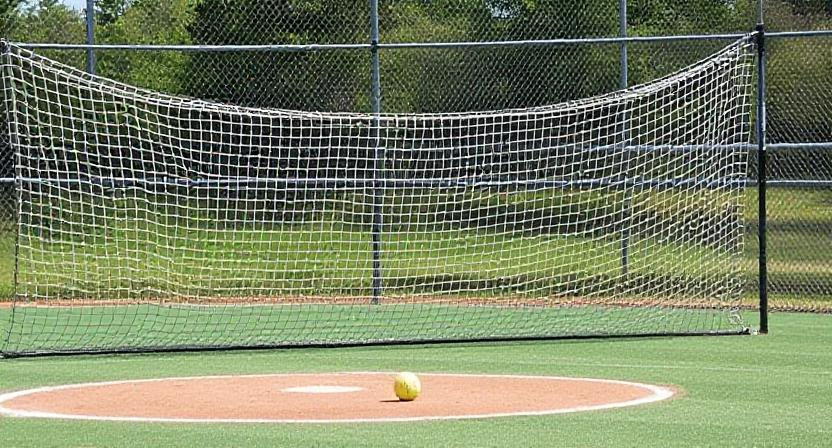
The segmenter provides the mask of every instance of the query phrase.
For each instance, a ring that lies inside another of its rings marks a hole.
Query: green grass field
[[[771,188],[768,193],[768,246],[769,290],[771,294],[771,303],[774,308],[828,311],[832,310],[832,240],[832,189],[791,188]],[[748,273],[749,285],[747,289],[752,299],[757,290],[756,285],[758,242],[757,237],[757,189],[749,189],[746,193],[746,218],[747,226],[744,271]]]
[[[142,298],[154,290],[165,290],[170,285],[204,277],[212,292],[193,289],[192,293],[233,294],[245,284],[258,284],[265,289],[314,294],[327,279],[314,276],[314,272],[338,272],[337,281],[324,286],[332,288],[336,282],[344,295],[368,295],[371,285],[371,236],[367,224],[331,225],[349,216],[367,216],[366,197],[353,204],[336,202],[329,205],[343,214],[325,228],[326,223],[260,229],[209,229],[197,226],[176,229],[149,211],[133,220],[115,216],[105,235],[91,226],[86,241],[56,240],[47,243],[35,241],[21,248],[30,250],[39,265],[23,266],[25,272],[38,271],[36,276],[21,275],[21,280],[43,285],[51,282],[53,295],[61,286],[69,290],[93,289],[106,282],[116,294],[139,294]],[[391,229],[384,235],[384,266],[389,286],[398,287],[403,294],[420,293],[414,285],[441,281],[472,284],[498,278],[556,290],[563,279],[576,272],[597,282],[599,274],[615,274],[621,263],[619,235],[612,233],[598,239],[574,235],[544,234],[519,239],[505,238],[492,233],[467,233],[461,229],[405,235]],[[820,310],[832,310],[832,264],[828,255],[832,250],[829,234],[832,228],[832,190],[797,188],[770,188],[768,245],[771,304],[774,308]],[[655,240],[633,238],[630,251],[630,272],[657,275],[697,274],[695,259],[715,259],[714,251],[689,245],[657,244]],[[746,278],[744,301],[752,305],[756,301],[757,259],[756,189],[748,188],[745,194],[746,236],[741,268]],[[10,297],[13,291],[15,242],[14,223],[4,223],[0,235],[0,300]],[[542,213],[572,213],[561,196],[533,198],[520,193],[509,196],[505,201],[530,204],[538,220]],[[644,199],[642,206],[672,215],[678,212],[668,209],[661,192]],[[52,282],[73,269],[86,271],[80,283]],[[588,194],[570,199],[593,209],[601,206],[601,198]],[[112,280],[130,270],[129,282],[115,285]],[[123,241],[155,240],[156,244],[119,244]],[[443,258],[442,276],[437,278],[436,257]],[[514,262],[509,264],[494,256],[510,256]],[[310,230],[318,234],[319,240],[309,240]],[[328,259],[317,256],[322,253],[339,254]],[[535,284],[536,279],[549,279],[548,285]],[[483,249],[491,250],[491,256],[479,257]],[[400,221],[406,214],[400,210],[394,214]],[[208,216],[195,222],[211,222]],[[319,238],[329,232],[331,238]],[[135,209],[130,203],[124,210]]]
[[[394,303],[375,305],[315,305],[311,304],[239,306],[140,305],[56,307],[20,307],[14,311],[15,325],[9,329],[0,328],[1,334],[8,335],[8,344],[2,347],[11,352],[90,351],[211,346],[254,346],[375,343],[389,341],[461,340],[506,338],[555,337],[706,332],[738,333],[746,330],[733,312],[724,310],[633,307],[572,306],[568,307],[459,305],[453,304],[399,304]],[[0,308],[0,321],[10,322],[12,310]]]
[[[0,362],[0,391],[77,382],[236,373],[363,371],[369,370],[396,371],[564,375],[620,379],[675,385],[684,393],[674,400],[640,407],[554,416],[516,417],[449,422],[319,425],[241,424],[156,424],[106,423],[0,418],[4,447],[211,446],[483,446],[506,447],[549,446],[631,446],[635,447],[710,446],[731,447],[830,446],[832,413],[832,331],[832,315],[773,314],[771,335],[761,336],[694,337],[458,345],[114,356],[92,356],[7,360]]]

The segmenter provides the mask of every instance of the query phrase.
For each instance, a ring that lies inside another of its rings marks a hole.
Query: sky
[[[61,2],[75,9],[81,10],[85,8],[86,4],[86,0],[61,0]]]

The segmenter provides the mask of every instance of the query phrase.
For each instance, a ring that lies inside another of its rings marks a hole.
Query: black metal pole
[[[383,185],[384,175],[384,149],[381,144],[381,138],[379,126],[379,117],[381,109],[380,65],[379,46],[379,23],[378,0],[371,0],[371,44],[372,66],[372,111],[374,115],[371,132],[374,146],[374,162],[373,177],[374,181],[373,192],[373,210],[372,241],[373,263],[372,304],[379,304],[383,294],[382,261],[382,240],[384,189]]]
[[[766,228],[767,220],[766,192],[767,172],[766,130],[766,109],[765,105],[766,97],[766,50],[765,27],[761,20],[756,29],[757,33],[758,69],[757,104],[757,124],[758,200],[758,228],[759,250],[759,300],[760,324],[759,333],[768,333],[768,311],[767,278]]]
[[[94,26],[94,0],[86,0],[86,43],[89,45],[95,45]],[[87,72],[91,74],[96,74],[96,56],[93,48],[87,48]]]

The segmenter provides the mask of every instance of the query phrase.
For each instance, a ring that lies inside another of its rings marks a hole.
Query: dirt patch
[[[654,402],[671,397],[675,393],[667,387],[608,380],[531,376],[438,374],[419,374],[423,387],[422,395],[414,402],[399,402],[393,392],[393,373],[354,373],[326,374],[285,374],[176,378],[96,383],[41,388],[0,395],[0,413],[7,416],[130,421],[225,422],[305,422],[309,423],[395,421],[497,417],[513,415],[541,415],[614,408]]]

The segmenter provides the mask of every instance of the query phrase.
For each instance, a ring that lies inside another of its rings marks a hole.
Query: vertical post
[[[382,261],[382,240],[384,189],[383,185],[384,177],[384,149],[381,144],[380,125],[379,118],[381,110],[380,60],[379,51],[379,21],[378,0],[370,0],[371,16],[372,96],[372,111],[374,116],[371,129],[371,139],[374,143],[373,196],[373,214],[372,237],[373,266],[372,303],[379,304],[383,294]]]
[[[756,130],[757,134],[758,184],[758,228],[759,250],[759,300],[760,324],[759,333],[768,333],[768,306],[767,283],[767,255],[766,251],[767,237],[766,233],[767,217],[766,194],[767,172],[766,126],[766,49],[765,28],[762,18],[762,0],[760,0],[760,21],[756,28],[757,34],[756,38],[758,55],[757,117]]]
[[[95,0],[86,0],[86,41],[87,45],[94,45],[95,41],[94,30],[94,6]],[[96,61],[94,49],[88,46],[87,51],[87,72],[91,74],[96,74]]]
[[[10,150],[13,156],[14,172],[14,188],[16,203],[15,217],[16,233],[15,239],[14,258],[13,291],[11,295],[12,306],[8,332],[4,341],[4,346],[8,347],[12,332],[12,328],[15,318],[16,304],[19,298],[20,291],[19,287],[20,267],[20,242],[22,233],[21,224],[21,218],[23,214],[23,195],[21,166],[22,148],[19,141],[20,129],[17,114],[17,106],[14,93],[9,90],[13,89],[12,72],[11,49],[6,39],[1,39],[0,46],[2,50],[2,65],[4,69],[3,76],[7,79],[2,87],[6,121],[8,126]]]
[[[632,196],[632,192],[629,186],[625,186],[625,199],[622,208],[621,249],[621,272],[623,276],[627,276],[629,269],[629,228],[626,226],[629,221]],[[620,75],[619,86],[621,90],[627,89],[629,84],[628,77],[628,45],[626,41],[621,43],[620,48]],[[628,35],[627,0],[619,0],[619,36],[625,39]],[[623,137],[624,157],[630,157],[626,149],[629,145],[629,131],[628,127],[629,114],[624,117]],[[624,165],[629,168],[629,163]]]
[[[765,23],[764,20],[764,0],[757,0],[757,23],[761,25]]]
[[[628,88],[628,45],[626,41],[621,42],[620,63],[620,87],[622,90]],[[619,9],[620,13],[619,28],[619,33],[621,38],[626,38],[628,34],[627,0],[619,0]]]

